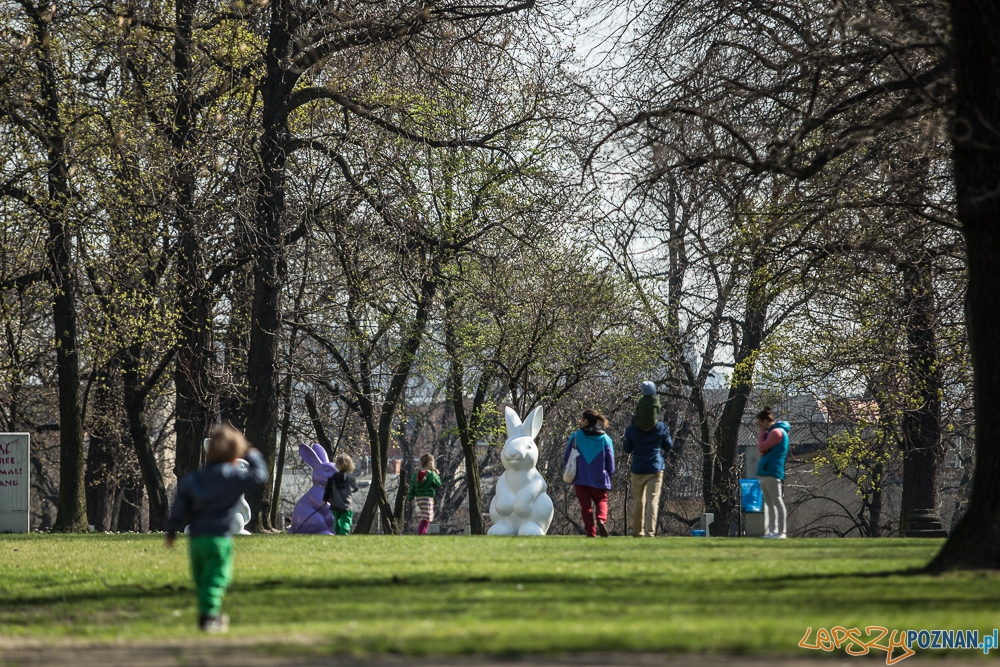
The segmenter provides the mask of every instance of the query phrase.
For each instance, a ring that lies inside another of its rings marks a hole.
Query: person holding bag
[[[584,526],[588,537],[596,537],[599,532],[602,537],[610,536],[606,526],[608,510],[607,496],[611,486],[611,476],[615,470],[613,442],[605,431],[608,424],[607,418],[594,410],[585,410],[579,422],[581,428],[574,433],[567,444],[564,456],[564,480],[570,476],[580,504]],[[571,458],[575,459],[575,475],[571,475],[572,471]]]

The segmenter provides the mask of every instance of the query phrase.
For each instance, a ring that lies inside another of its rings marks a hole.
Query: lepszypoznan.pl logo
[[[988,654],[992,649],[1000,648],[1000,631],[995,629],[989,634],[980,635],[979,630],[892,630],[879,626],[865,626],[863,635],[861,629],[836,626],[830,629],[818,628],[814,636],[812,627],[807,629],[805,634],[797,645],[802,648],[830,652],[842,649],[850,656],[866,655],[873,651],[882,651],[886,653],[886,665],[892,665],[914,655],[916,648],[927,650],[976,650]]]

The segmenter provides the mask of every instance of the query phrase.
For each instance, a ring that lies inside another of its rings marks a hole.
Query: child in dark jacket
[[[339,454],[334,461],[338,471],[327,480],[323,497],[323,501],[330,505],[335,521],[334,531],[336,535],[350,535],[353,519],[353,513],[351,509],[351,495],[358,490],[357,482],[351,473],[355,470],[352,458],[346,454]]]
[[[229,618],[221,612],[222,599],[232,579],[233,543],[230,531],[240,497],[263,487],[268,475],[266,463],[258,450],[251,448],[241,433],[227,425],[214,430],[208,445],[206,466],[184,477],[178,487],[177,496],[166,524],[166,547],[172,548],[178,531],[188,522],[191,566],[197,595],[200,629],[213,633],[227,631]],[[248,469],[242,470],[235,463],[241,457],[248,462]]]
[[[426,535],[430,524],[434,519],[434,501],[436,494],[442,483],[439,473],[436,468],[434,456],[426,452],[420,459],[421,470],[413,473],[407,495],[407,501],[416,503],[416,514],[419,521],[418,530],[418,535]]]
[[[654,382],[646,381],[641,384],[642,397],[637,401],[634,419],[626,429],[623,440],[623,452],[632,454],[631,477],[634,502],[632,532],[635,537],[655,537],[663,473],[665,464],[663,455],[669,452],[673,445],[669,430],[665,423],[659,420],[660,405]]]

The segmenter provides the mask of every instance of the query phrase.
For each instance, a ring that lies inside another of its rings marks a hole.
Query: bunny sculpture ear
[[[322,463],[312,448],[304,443],[300,443],[298,446],[298,450],[302,460],[312,468],[317,468]]]
[[[211,438],[205,438],[203,442],[204,450],[207,452],[209,448],[211,440]]]
[[[321,463],[329,463],[329,457],[325,449],[319,443],[313,443],[312,448]]]
[[[525,421],[525,429],[530,432],[530,436],[533,440],[537,436],[541,429],[543,424],[543,410],[541,405],[532,410],[529,414]]]
[[[519,437],[522,435],[521,431],[522,423],[518,415],[511,407],[507,406],[505,409],[505,415],[508,438],[511,439]]]

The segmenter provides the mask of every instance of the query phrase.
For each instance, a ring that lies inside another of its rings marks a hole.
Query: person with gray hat
[[[651,537],[655,536],[663,474],[665,466],[664,455],[669,452],[673,445],[668,427],[659,419],[660,405],[655,383],[645,380],[640,386],[641,396],[637,401],[633,420],[626,429],[623,440],[623,452],[632,454],[631,473],[632,489],[634,501],[633,509],[632,532],[634,537]]]

